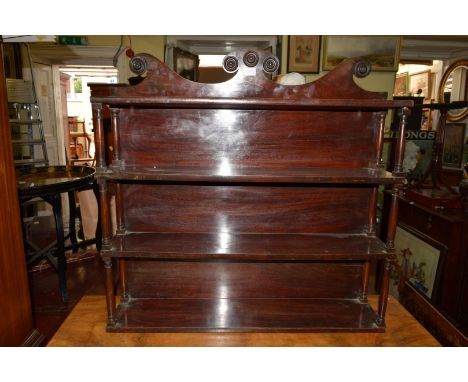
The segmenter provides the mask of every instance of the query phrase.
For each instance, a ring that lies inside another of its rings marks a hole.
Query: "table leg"
[[[59,285],[63,303],[68,300],[67,280],[66,273],[66,262],[64,246],[64,236],[63,223],[62,212],[61,197],[60,193],[58,193],[53,195],[53,209],[56,225],[57,247],[57,257]]]
[[[76,209],[75,192],[73,191],[69,191],[68,193],[69,209],[69,235],[72,246],[72,252],[75,253],[78,251],[78,244],[75,224],[76,220]]]

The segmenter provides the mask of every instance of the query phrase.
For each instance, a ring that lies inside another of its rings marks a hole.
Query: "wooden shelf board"
[[[245,261],[296,261],[319,260],[365,260],[371,258],[385,258],[388,254],[385,244],[378,238],[365,235],[313,234],[254,234],[222,233],[127,233],[114,237],[109,249],[103,249],[102,256],[182,260],[222,260]]]
[[[375,323],[378,317],[369,304],[349,299],[231,299],[134,299],[125,304],[119,304],[114,325],[108,325],[108,331],[127,332],[268,332],[307,332],[326,331],[330,332],[349,331],[357,332],[366,331],[373,331],[384,332],[384,327]]]
[[[401,183],[405,180],[403,176],[395,176],[385,170],[368,168],[350,169],[318,168],[275,168],[231,167],[229,169],[212,167],[173,166],[173,167],[126,166],[124,169],[113,167],[110,172],[100,175],[105,177],[118,180],[141,181],[165,181],[188,182],[222,182],[275,183],[291,183],[354,184],[388,184]]]
[[[413,105],[411,101],[400,101],[377,99],[354,99],[350,98],[344,99],[308,99],[294,100],[278,98],[250,98],[246,97],[238,98],[196,97],[198,98],[177,97],[167,95],[163,96],[155,95],[157,96],[119,96],[91,97],[91,103],[103,103],[114,106],[132,106],[134,105],[157,108],[178,108],[209,109],[241,109],[264,110],[341,110],[357,111],[359,110],[378,111],[385,110],[392,108],[410,107]]]

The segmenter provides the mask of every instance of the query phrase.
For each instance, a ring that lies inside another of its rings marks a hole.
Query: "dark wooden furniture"
[[[92,140],[88,133],[86,132],[85,125],[85,121],[80,121],[75,117],[68,117],[69,137],[69,149],[70,161],[72,165],[78,160],[83,161],[87,160],[89,161],[93,159],[89,154],[89,150]]]
[[[460,209],[436,209],[416,203],[401,194],[398,198],[399,204],[398,223],[410,228],[422,237],[427,237],[428,242],[442,248],[446,248],[444,255],[440,261],[435,288],[430,299],[407,282],[402,282],[399,291],[401,303],[437,338],[443,345],[457,345],[468,346],[468,213]],[[388,216],[392,196],[388,192],[385,196],[383,217]]]
[[[88,295],[81,299],[47,345],[51,347],[88,346],[134,346],[138,347],[145,346],[199,347],[224,346],[264,346],[289,347],[296,346],[307,347],[316,346],[325,347],[362,346],[381,347],[385,346],[402,347],[440,346],[436,339],[404,309],[398,301],[392,297],[389,298],[386,316],[386,330],[383,334],[379,332],[361,333],[344,333],[340,332],[328,333],[204,333],[140,333],[124,333],[106,332],[106,317],[101,313],[105,310],[106,302],[105,296],[99,295]],[[378,302],[378,295],[369,295],[369,304],[376,309]]]
[[[182,78],[154,57],[142,55],[133,58],[130,65],[137,74],[147,73],[145,80],[134,86],[91,85],[95,135],[97,147],[96,161],[101,203],[103,242],[102,254],[106,269],[108,331],[383,331],[388,291],[388,275],[394,255],[393,247],[397,210],[397,192],[404,180],[401,170],[404,148],[406,115],[412,101],[388,101],[385,93],[366,92],[354,83],[353,74],[364,77],[371,70],[368,64],[357,59],[349,60],[313,83],[297,86],[280,85],[266,79],[265,75],[276,71],[280,62],[265,52],[248,51],[229,55],[224,60],[224,69],[237,75],[222,84],[199,84]],[[389,108],[404,108],[394,172],[386,172],[381,164],[385,114]],[[389,234],[385,244],[375,234],[377,190],[380,184],[389,185],[394,190]],[[376,313],[368,304],[367,295],[370,261],[384,259],[383,279]],[[113,159],[108,167],[105,162],[106,146],[103,125],[103,108],[108,108],[111,116]],[[116,192],[116,235],[111,234],[109,191],[114,185]],[[120,303],[116,306],[113,260],[118,260]]]
[[[44,248],[39,247],[29,240],[27,227],[23,223],[23,230],[27,263],[31,265],[44,258],[51,264],[58,274],[59,286],[63,301],[67,301],[68,295],[66,273],[66,259],[65,252],[71,249],[75,253],[79,249],[94,244],[100,249],[100,225],[98,221],[95,238],[78,242],[75,226],[76,208],[75,193],[80,191],[93,190],[99,202],[97,185],[94,179],[95,168],[87,166],[45,166],[17,170],[16,174],[18,187],[19,199],[22,205],[35,198],[40,198],[52,206],[55,222],[56,240]],[[69,234],[65,233],[62,214],[62,196],[65,192],[68,196],[69,208]],[[71,244],[65,245],[68,238]]]
[[[8,121],[8,110],[5,80],[3,65],[0,64],[0,185],[1,192],[0,203],[0,331],[0,346],[39,345],[45,341],[45,337],[38,332],[34,326],[24,253],[18,197],[16,185],[15,169],[13,159],[13,151],[11,143],[11,131]],[[0,63],[3,63],[2,44],[0,44]]]

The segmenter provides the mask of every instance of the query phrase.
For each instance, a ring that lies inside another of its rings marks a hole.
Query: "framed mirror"
[[[439,87],[438,100],[441,103],[449,103],[457,101],[468,101],[468,59],[460,60],[453,63],[445,72],[443,76]],[[454,122],[462,120],[468,116],[468,107],[448,110],[446,116],[447,120]]]

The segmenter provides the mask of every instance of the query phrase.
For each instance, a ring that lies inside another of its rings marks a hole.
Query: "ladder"
[[[15,167],[19,168],[40,166],[49,164],[41,115],[35,89],[32,62],[29,51],[28,45],[28,55],[31,72],[31,81],[19,79],[6,79],[8,103],[9,115],[9,123],[11,128]]]

